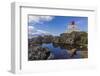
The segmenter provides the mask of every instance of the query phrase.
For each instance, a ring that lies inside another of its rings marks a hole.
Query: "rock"
[[[73,57],[76,53],[77,49],[76,48],[72,48],[74,49],[68,50],[67,51],[70,55],[70,57]]]
[[[63,33],[59,35],[61,36],[56,36],[48,35],[35,37],[27,41],[29,41],[29,46],[33,46],[37,44],[50,43],[59,44],[63,44],[67,45],[65,44],[70,45],[72,46],[73,44],[75,48],[80,48],[87,47],[88,41],[88,34],[85,32],[79,31],[81,32],[72,31],[74,32],[68,33]]]
[[[44,60],[52,58],[53,56],[52,57],[50,56],[51,54],[50,50],[48,48],[44,48],[39,46],[35,46],[33,49],[33,47],[29,48],[28,55],[28,59],[31,60]]]
[[[88,51],[81,51],[81,57],[84,58],[88,58]]]
[[[87,47],[88,41],[88,34],[85,32],[79,31],[81,32],[72,31],[74,32],[68,33],[64,33],[60,34],[60,42],[63,43],[70,45],[74,45],[75,48]]]
[[[50,60],[54,58],[54,56],[51,52],[49,56],[48,55],[48,60]]]
[[[63,33],[59,35],[61,36],[56,36],[48,35],[35,37],[31,39],[28,40],[29,53],[28,57],[29,55],[29,60],[40,60],[53,59],[54,57],[52,53],[50,51],[50,49],[49,49],[45,47],[46,48],[44,48],[40,46],[44,43],[48,43],[46,44],[50,43],[53,43],[54,48],[55,47],[59,47],[63,49],[68,49],[71,56],[75,55],[76,53],[76,49],[80,49],[81,51],[84,50],[86,51],[84,53],[84,51],[81,53],[83,58],[87,57],[87,53],[86,50],[88,51],[87,47],[89,46],[87,46],[88,42],[88,33],[86,32],[78,31],[74,31],[70,33]]]
[[[58,36],[54,36],[53,39],[53,43],[60,43],[60,39],[62,39]]]
[[[53,36],[51,35],[45,35],[42,40],[42,43],[52,43],[53,39]]]

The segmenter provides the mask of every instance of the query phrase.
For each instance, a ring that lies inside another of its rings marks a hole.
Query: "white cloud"
[[[50,35],[50,33],[46,31],[42,30],[37,30],[39,29],[34,28],[34,26],[28,26],[28,37],[31,38],[35,36],[37,36],[42,35],[40,36],[46,35]]]
[[[31,34],[37,30],[32,26],[28,26],[28,34]]]
[[[35,28],[32,26],[28,26],[29,31],[30,30],[33,30]]]
[[[52,16],[29,16],[29,21],[28,30],[28,34],[29,38],[32,38],[33,36],[40,35],[46,35],[51,34],[49,32],[42,30],[37,29],[33,26],[38,23],[39,24],[41,24],[46,21],[47,22],[52,20],[53,19],[55,18]]]
[[[35,24],[37,23],[41,23],[40,24],[44,22],[45,21],[50,21],[55,17],[51,16],[29,16],[29,24],[31,22]]]
[[[37,30],[37,32],[43,34],[47,35],[50,34],[49,32],[41,30]]]

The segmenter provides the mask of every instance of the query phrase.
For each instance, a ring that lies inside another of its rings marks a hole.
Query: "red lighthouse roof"
[[[75,21],[73,21],[72,20],[71,25],[75,25]]]

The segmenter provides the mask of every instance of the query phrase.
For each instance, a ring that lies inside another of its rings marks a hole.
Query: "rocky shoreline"
[[[81,50],[82,58],[86,58],[89,56],[87,55],[88,47],[87,49],[88,45],[87,47],[88,41],[88,34],[85,32],[78,32],[74,31],[70,33],[63,33],[59,35],[61,36],[54,36],[50,35],[42,36],[35,37],[31,39],[28,40],[28,50],[29,48],[28,53],[28,59],[31,60],[44,60],[53,59],[54,56],[53,55],[50,51],[50,49],[46,47],[42,47],[39,45],[42,45],[44,43],[49,44],[47,43],[52,43],[53,45],[53,46],[62,48],[63,50],[63,48],[66,49],[70,50],[69,52],[71,55],[72,58],[75,53],[76,53],[77,49],[80,49]]]

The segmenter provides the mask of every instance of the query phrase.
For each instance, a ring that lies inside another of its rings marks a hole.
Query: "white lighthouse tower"
[[[67,29],[66,33],[70,33],[74,31],[80,31],[78,27],[78,24],[77,26],[73,20],[68,26]]]

